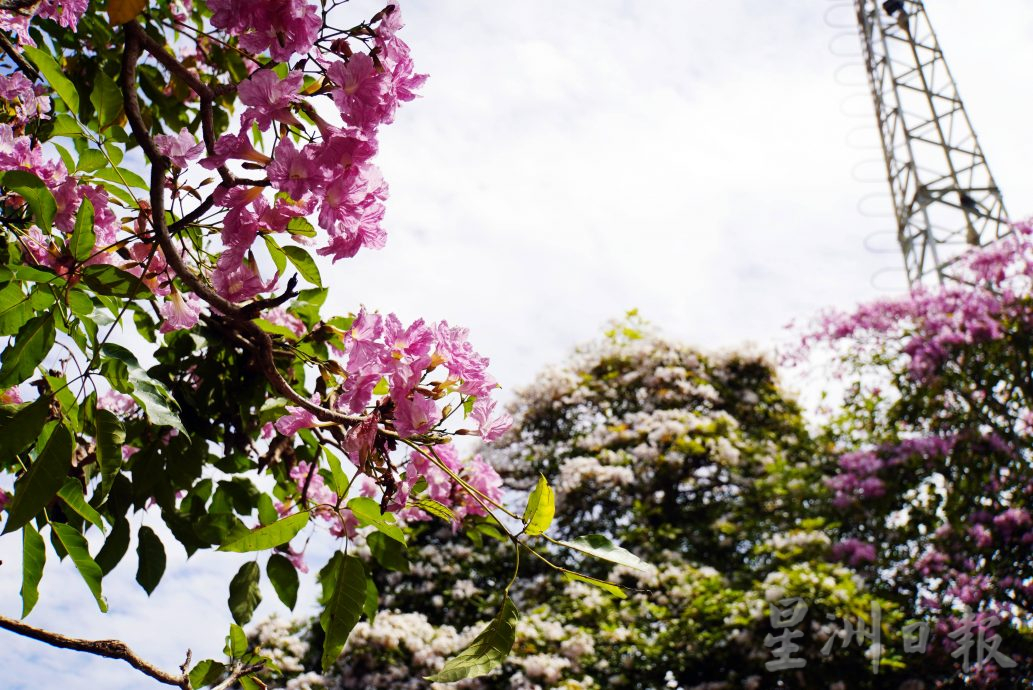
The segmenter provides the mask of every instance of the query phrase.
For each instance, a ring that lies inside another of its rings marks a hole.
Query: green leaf
[[[226,669],[223,664],[210,659],[206,659],[197,663],[194,668],[190,671],[189,675],[191,686],[196,690],[215,683],[222,678]]]
[[[367,579],[366,584],[366,596],[363,608],[363,612],[371,624],[375,621],[375,617],[379,606],[379,592],[373,579]]]
[[[30,523],[23,527],[23,559],[21,595],[23,603],[22,618],[28,616],[39,599],[38,586],[41,580],[46,558],[45,544],[43,539]]]
[[[108,160],[104,153],[97,149],[86,149],[81,154],[75,169],[81,172],[91,172],[102,168],[108,165]]]
[[[65,77],[60,67],[50,54],[38,48],[30,46],[20,46],[21,50],[25,52],[68,108],[72,116],[77,116],[79,109],[79,96],[72,82]]]
[[[375,532],[367,536],[367,543],[373,556],[384,568],[401,572],[408,573],[410,569],[405,546],[379,532]]]
[[[385,377],[381,377],[372,391],[373,395],[380,396],[388,394],[390,391],[390,385]]]
[[[51,523],[51,527],[61,544],[68,553],[77,569],[96,600],[101,612],[107,612],[108,606],[102,594],[102,587],[101,582],[103,574],[99,566],[89,554],[87,542],[83,536],[71,526],[61,523]]]
[[[590,534],[578,538],[570,542],[556,540],[556,543],[592,556],[597,558],[642,571],[646,571],[650,568],[647,563],[628,551],[617,545],[604,535],[598,534]]]
[[[310,283],[318,287],[322,287],[321,277],[317,266],[314,260],[307,251],[300,247],[294,246],[285,246],[280,249],[303,277]]]
[[[149,291],[144,287],[137,276],[110,265],[95,265],[85,267],[82,272],[82,281],[95,292],[101,295],[126,298],[143,298],[149,295]]]
[[[124,516],[115,521],[113,527],[104,544],[97,554],[95,560],[105,576],[117,566],[127,551],[130,543],[130,526],[128,521]]]
[[[294,236],[315,237],[317,232],[313,225],[305,217],[296,217],[291,219],[288,223],[287,229],[288,233]]]
[[[540,475],[538,482],[529,499],[523,515],[523,521],[525,525],[525,533],[532,536],[544,533],[550,527],[555,511],[555,499],[554,492],[543,475]]]
[[[166,566],[166,554],[161,540],[149,526],[143,526],[139,528],[137,552],[138,556],[138,567],[136,575],[136,580],[149,595],[153,592],[163,576]]]
[[[286,267],[286,256],[277,242],[270,234],[260,234],[266,245],[275,268],[278,273],[282,274]]]
[[[174,410],[178,406],[164,385],[149,376],[142,367],[133,353],[124,347],[113,343],[107,343],[101,347],[101,357],[120,362],[126,366],[129,381],[133,386],[132,397],[140,404],[149,420],[154,424],[171,426],[185,433],[185,428]]]
[[[107,181],[123,187],[134,187],[143,190],[147,190],[148,186],[144,179],[137,174],[123,167],[106,167],[92,173],[92,177]]]
[[[372,525],[380,532],[404,545],[406,544],[404,534],[399,526],[395,523],[393,514],[383,514],[377,502],[367,497],[356,497],[347,502],[347,506],[363,526]]]
[[[245,624],[250,621],[255,609],[261,601],[261,595],[259,586],[260,574],[260,568],[256,562],[248,562],[242,565],[230,582],[228,603],[234,621],[240,625]]]
[[[28,379],[50,351],[55,341],[55,327],[53,312],[34,317],[20,328],[12,344],[5,348],[0,356],[0,388],[7,388],[18,384]]]
[[[327,459],[331,474],[331,483],[334,485],[330,487],[333,492],[339,496],[343,496],[347,492],[349,485],[349,481],[344,471],[340,461],[328,448],[324,447],[323,452]]]
[[[280,554],[272,554],[267,563],[266,572],[279,598],[284,605],[293,610],[296,604],[299,585],[299,578],[296,569],[289,559]]]
[[[433,682],[452,682],[484,675],[500,666],[511,650],[515,641],[517,621],[520,615],[507,594],[498,614],[467,648],[446,662],[441,671],[424,679]]]
[[[14,463],[16,455],[26,449],[33,441],[37,440],[42,429],[50,414],[51,397],[47,396],[42,396],[34,401],[21,407],[15,414],[0,424],[0,465],[7,466]]]
[[[366,598],[366,575],[362,560],[352,556],[345,556],[337,560],[332,573],[328,574],[332,589],[320,618],[320,624],[325,634],[324,647],[321,660],[321,665],[324,672],[328,671],[340,655],[351,632],[361,616]]]
[[[425,498],[421,498],[414,502],[415,507],[446,522],[451,523],[456,522],[456,515],[452,510],[443,504],[433,499]]]
[[[82,136],[82,129],[73,117],[63,113],[56,116],[51,134],[53,136],[65,136],[75,138]],[[71,169],[75,166],[69,165],[68,168]]]
[[[279,514],[274,505],[272,497],[264,493],[259,496],[257,503],[258,516],[261,525],[269,525],[275,522],[279,519]]]
[[[95,526],[103,532],[107,531],[100,515],[86,500],[83,494],[83,488],[80,480],[68,476],[58,494],[65,503],[69,507],[76,513]]]
[[[94,87],[89,98],[96,111],[101,132],[119,119],[123,111],[123,98],[118,86],[107,74],[98,70],[94,79]]]
[[[93,313],[94,305],[88,294],[80,290],[71,290],[68,294],[68,303],[69,307],[73,313],[79,316],[89,316]]]
[[[231,624],[228,639],[227,649],[228,651],[227,655],[235,659],[240,659],[247,653],[248,647],[248,643],[246,634],[240,626],[236,624]]]
[[[0,290],[0,335],[14,335],[33,315],[34,311],[28,297],[24,295],[19,284],[12,281]]]
[[[83,198],[77,213],[73,231],[69,241],[68,248],[73,257],[79,261],[85,261],[91,257],[96,240],[94,229],[94,209],[88,198]]]
[[[123,462],[122,449],[125,439],[125,433],[122,423],[117,416],[108,410],[96,409],[94,415],[96,453],[102,476],[102,493],[106,494],[115,478],[121,470]]]
[[[45,446],[26,473],[16,484],[14,497],[8,509],[9,515],[4,527],[4,534],[23,527],[40,512],[61,488],[72,464],[72,456],[74,445],[72,434],[63,424],[57,424],[50,436]]]
[[[611,582],[583,575],[579,573],[572,572],[565,573],[566,578],[573,581],[580,581],[589,584],[605,591],[618,599],[627,599],[627,594],[618,586]]]
[[[241,537],[219,547],[219,551],[236,552],[264,551],[288,542],[307,525],[310,515],[306,510],[284,518],[272,524],[252,531]]]
[[[24,170],[14,170],[3,173],[0,177],[0,187],[17,194],[23,198],[28,206],[36,222],[45,232],[49,233],[57,210],[56,201],[51,191],[36,175]]]

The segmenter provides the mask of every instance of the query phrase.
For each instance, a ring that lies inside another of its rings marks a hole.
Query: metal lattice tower
[[[855,0],[864,56],[875,105],[897,223],[898,239],[903,252],[909,284],[943,281],[947,267],[969,247],[991,243],[1010,232],[1001,195],[992,176],[921,0]]]

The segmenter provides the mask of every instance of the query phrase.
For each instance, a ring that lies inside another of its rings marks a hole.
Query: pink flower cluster
[[[13,122],[17,125],[23,125],[31,121],[48,118],[51,107],[50,99],[44,95],[47,87],[40,85],[35,85],[20,72],[14,72],[0,76],[0,99],[15,108]]]
[[[814,331],[803,336],[799,351],[789,354],[787,361],[798,361],[804,353],[818,343],[834,344],[841,343],[853,354],[878,353],[895,340],[903,343],[900,353],[909,357],[911,377],[921,382],[936,376],[947,359],[961,347],[996,340],[1004,335],[1004,322],[1011,318],[1030,319],[1019,297],[1029,296],[1033,277],[1033,225],[1027,222],[1014,224],[1012,236],[990,246],[973,250],[960,260],[954,270],[959,279],[936,289],[918,287],[906,296],[880,300],[863,305],[851,313],[836,312],[823,314]]]
[[[0,10],[0,31],[17,34],[19,44],[36,46],[29,34],[29,24],[34,17],[53,20],[63,27],[73,29],[77,27],[79,20],[85,12],[90,0],[40,0],[42,1],[16,10]]]
[[[446,322],[426,324],[421,318],[407,327],[393,314],[385,316],[362,309],[343,338],[344,349],[337,352],[346,375],[345,384],[333,394],[333,407],[352,413],[363,412],[373,401],[373,390],[382,379],[388,384],[388,394],[378,401],[378,409],[402,438],[429,432],[442,420],[442,413],[437,402],[452,393],[476,397],[471,417],[477,424],[477,431],[486,441],[494,440],[510,426],[512,419],[489,398],[497,384],[487,371],[489,360],[475,352],[467,339],[468,330],[449,326]],[[301,428],[316,426],[317,419],[301,407],[290,407],[288,415],[277,421],[276,428],[288,436]],[[361,465],[360,452],[352,453],[352,462]],[[441,378],[433,381],[425,380],[435,372],[441,372]],[[364,447],[372,444],[371,437]]]
[[[876,558],[876,551],[874,545],[854,538],[849,538],[836,543],[832,548],[832,557],[837,560],[847,563],[852,567],[856,567],[875,562]]]
[[[958,437],[929,436],[907,439],[897,444],[886,445],[874,450],[854,451],[842,454],[839,460],[839,472],[826,480],[826,485],[835,492],[833,503],[836,507],[842,509],[862,501],[879,498],[887,494],[884,480],[877,476],[883,469],[898,466],[913,458],[922,458],[927,464],[946,457],[953,449]]]
[[[207,4],[212,13],[211,22],[213,26],[237,37],[241,48],[256,55],[268,51],[274,60],[282,62],[309,52],[318,37],[322,21],[317,7],[306,0],[207,0]]]
[[[422,453],[412,452],[406,472],[406,482],[410,487],[420,476],[427,480],[427,497],[444,505],[452,510],[457,520],[456,529],[466,516],[484,516],[488,514],[479,500],[457,482],[443,469],[434,464]],[[490,506],[489,501],[500,502],[502,498],[502,481],[496,470],[478,455],[464,464],[459,458],[457,450],[450,444],[434,447],[434,452],[438,460],[488,500],[480,499]],[[404,510],[399,514],[402,519],[410,522],[432,520],[431,516],[419,508],[412,507]]]
[[[144,283],[156,296],[169,296],[172,291],[172,278],[161,250],[148,243],[140,241],[129,243],[126,248],[132,259],[121,262],[113,251],[123,224],[113,210],[107,190],[100,186],[85,183],[77,176],[69,174],[63,161],[45,158],[42,147],[28,136],[17,136],[9,124],[0,124],[0,171],[25,171],[33,174],[47,186],[55,198],[57,210],[53,223],[56,229],[68,237],[74,229],[75,220],[83,200],[88,199],[93,207],[95,244],[84,265],[115,264],[125,271],[144,278]],[[32,225],[26,233],[21,244],[36,264],[52,270],[59,275],[69,276],[79,262],[52,238],[44,234],[40,228]],[[162,332],[195,326],[200,309],[199,301],[192,295],[174,295],[160,305],[160,311],[168,320],[162,327]]]
[[[452,510],[456,518],[454,528],[458,528],[466,517],[487,515],[484,507],[444,470],[440,468],[422,453],[413,452],[406,467],[405,479],[398,484],[398,490],[385,505],[387,511],[395,514],[403,521],[426,521],[433,518],[426,512],[408,504],[412,488],[421,477],[427,480],[426,496]],[[338,497],[326,484],[322,476],[308,462],[299,462],[290,469],[290,476],[300,493],[304,492],[308,503],[317,505],[314,514],[329,524],[331,536],[354,538],[358,535],[359,522],[351,511],[344,506],[339,513],[324,506],[337,504]],[[498,502],[502,499],[502,480],[494,469],[478,456],[464,463],[453,446],[446,444],[435,448],[436,457],[452,472],[491,501]],[[375,482],[365,475],[356,474],[351,487],[357,495],[381,501],[382,494]],[[281,514],[288,514],[292,508],[287,504],[279,504],[278,509]]]
[[[303,100],[304,73],[289,70],[283,78],[271,69],[259,68],[238,86],[238,94],[244,106],[241,133],[224,135],[215,143],[215,152],[201,163],[212,169],[234,159],[264,165],[270,185],[288,198],[277,197],[277,207],[295,209],[292,215],[305,215],[318,209],[318,223],[329,238],[319,253],[337,260],[353,257],[361,248],[382,249],[387,235],[381,225],[388,188],[372,159],[377,151],[376,133],[379,125],[391,122],[399,103],[414,99],[414,90],[427,79],[414,73],[408,47],[395,34],[402,26],[399,9],[394,8],[382,17],[376,33],[377,62],[368,54],[339,47],[342,56],[316,50],[325,78],[321,92],[329,95],[337,107],[342,126],[330,124]],[[238,260],[260,233],[284,231],[286,224],[261,218],[269,206],[259,192],[224,194],[219,203],[230,210],[223,240],[234,259],[219,262],[221,271],[239,270]],[[213,24],[245,39],[256,34],[240,28],[255,23],[250,17],[279,12],[289,14],[305,27],[310,6],[286,3],[262,3],[242,13],[234,0],[209,3],[216,12]],[[280,138],[270,157],[257,152],[246,131],[252,124],[265,132],[275,124],[304,129],[295,111],[303,108],[317,126],[318,134],[299,147],[287,135]],[[291,53],[311,50],[314,40],[306,30],[278,32],[276,41],[291,39],[283,47]],[[273,58],[286,61],[284,56],[274,51]],[[245,299],[246,291],[231,299]]]

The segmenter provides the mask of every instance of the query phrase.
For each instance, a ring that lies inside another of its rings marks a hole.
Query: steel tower
[[[897,224],[898,238],[903,254],[909,284],[943,281],[950,263],[971,246],[988,244],[1010,232],[1002,197],[978,142],[921,0],[855,0],[863,51],[876,112]]]

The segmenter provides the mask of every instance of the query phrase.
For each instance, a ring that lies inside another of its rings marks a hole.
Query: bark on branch
[[[192,690],[189,678],[185,668],[177,675],[165,672],[135,654],[125,643],[118,640],[89,640],[70,637],[31,626],[21,621],[0,616],[0,628],[40,641],[55,647],[83,652],[117,660],[123,660],[146,675],[166,685],[178,687],[184,690]]]

